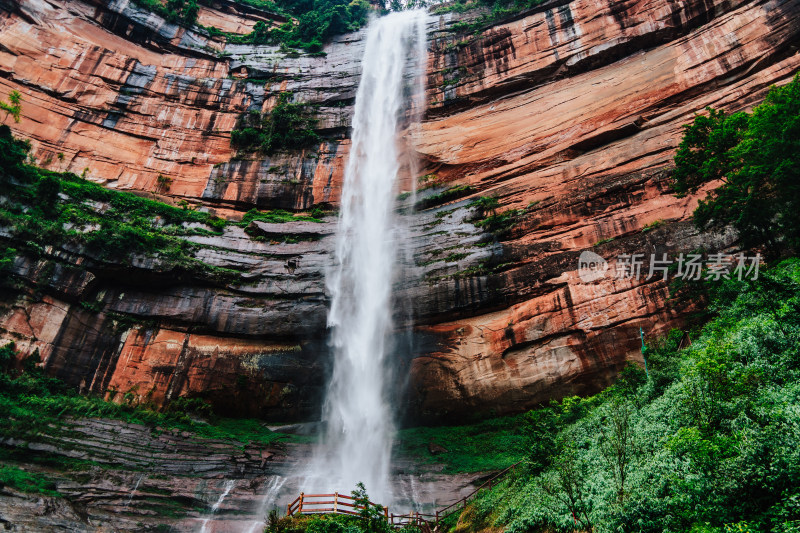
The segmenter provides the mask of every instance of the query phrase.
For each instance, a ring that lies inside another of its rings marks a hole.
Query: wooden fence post
[[[334,513],[338,513],[338,491],[336,492],[334,492]]]
[[[298,511],[301,515],[303,511],[304,494],[305,493],[301,492],[300,495],[299,507]]]

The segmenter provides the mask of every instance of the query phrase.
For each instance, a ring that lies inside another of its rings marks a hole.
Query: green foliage
[[[170,189],[174,178],[169,177],[159,174],[157,178],[157,189],[161,192],[168,192]]]
[[[245,36],[231,36],[230,42],[259,45],[263,44],[280,45],[290,48],[303,48],[313,53],[320,52],[324,43],[328,42],[333,36],[357,29],[366,23],[370,5],[366,0],[279,0],[278,7],[284,12],[297,19],[297,23],[287,22],[276,28],[270,28],[266,23],[259,21],[251,33]]]
[[[133,394],[126,394],[129,400],[120,404],[106,401],[99,397],[79,395],[61,381],[47,376],[41,368],[30,363],[39,356],[30,356],[20,371],[12,362],[15,352],[13,344],[0,347],[0,436],[34,440],[39,433],[50,431],[65,417],[99,417],[115,419],[155,427],[180,429],[194,433],[200,437],[245,442],[271,443],[286,436],[269,431],[260,421],[250,419],[238,420],[212,416],[208,405],[200,399],[180,398],[167,405],[162,413],[146,406],[134,405]],[[201,423],[193,421],[195,416],[205,416],[210,423]]]
[[[254,221],[260,221],[270,223],[282,223],[300,220],[313,221],[319,221],[310,217],[295,217],[294,214],[284,210],[260,211],[256,209],[252,209],[243,216],[240,225],[245,227]]]
[[[253,151],[258,150],[266,154],[270,154],[278,150],[309,148],[319,143],[320,138],[314,129],[317,120],[312,117],[308,106],[291,102],[291,94],[285,92],[280,95],[278,102],[271,112],[262,117],[259,113],[249,113],[241,116],[236,128],[231,132],[231,146],[242,151]]]
[[[59,193],[61,188],[59,179],[52,175],[48,174],[42,176],[35,186],[34,198],[37,206],[42,212],[46,218],[51,219],[55,218],[59,213],[58,207]]]
[[[475,504],[474,518],[461,517],[502,527],[509,533],[585,530],[653,532],[674,531],[755,531],[796,532],[800,523],[800,377],[800,259],[792,259],[762,273],[760,280],[727,281],[712,291],[712,310],[717,314],[686,349],[683,333],[676,331],[648,347],[649,378],[635,365],[625,369],[615,385],[588,400],[570,399],[526,414],[529,439],[528,467],[523,474],[480,496]]]
[[[338,514],[312,515],[305,515],[299,514],[278,518],[276,512],[273,519],[273,513],[268,514],[266,533],[383,533],[389,531],[381,511],[380,524],[377,519],[373,521],[362,517]],[[420,533],[419,529],[412,526],[407,526],[397,531],[401,533]],[[370,506],[373,510],[381,506]]]
[[[22,102],[21,94],[17,90],[13,90],[9,93],[8,102],[0,101],[0,109],[6,112],[5,118],[7,119],[9,115],[12,116],[15,122],[19,123],[21,118]]]
[[[497,235],[499,237],[503,236],[511,227],[519,221],[519,218],[526,212],[523,210],[510,209],[500,213],[496,213],[476,221],[475,225]]]
[[[97,259],[121,261],[136,255],[148,255],[155,258],[162,269],[176,269],[203,277],[223,281],[234,279],[238,274],[234,271],[213,267],[193,258],[197,246],[183,238],[189,235],[220,232],[225,225],[225,221],[205,213],[179,208],[124,192],[110,190],[70,173],[56,173],[24,164],[30,144],[14,138],[7,126],[0,126],[0,181],[5,183],[0,196],[0,226],[7,228],[12,237],[3,244],[18,251],[35,257],[42,254],[41,243],[58,247],[79,248]],[[208,229],[188,226],[192,223],[205,225]],[[6,265],[9,257],[4,255],[3,260]]]
[[[425,209],[429,207],[438,205],[458,199],[473,193],[477,189],[473,186],[469,185],[456,185],[448,188],[436,194],[423,198],[417,202],[416,209]]]
[[[196,21],[199,8],[196,0],[166,0],[166,3],[161,0],[133,0],[136,4],[156,14],[173,23],[178,23],[186,25],[193,25]]]
[[[662,219],[658,219],[654,221],[645,225],[642,229],[642,233],[646,233],[659,228],[665,225],[665,220],[664,222]]]
[[[362,519],[361,529],[366,533],[387,533],[392,529],[386,520],[384,514],[384,507],[379,504],[374,504],[370,501],[365,487],[363,483],[359,482],[356,487],[351,493],[360,518]]]
[[[753,114],[738,113],[728,116],[724,112],[708,108],[709,116],[697,116],[692,124],[685,126],[684,135],[675,157],[674,192],[680,196],[696,192],[707,183],[721,179],[722,185],[710,192],[695,211],[695,222],[700,229],[718,229],[729,224],[736,229],[745,248],[765,246],[772,255],[779,255],[787,250],[797,250],[800,244],[800,168],[800,73],[786,86],[772,88],[763,103],[754,109]]]
[[[482,217],[488,214],[495,214],[497,210],[500,206],[499,200],[494,197],[488,197],[482,196],[470,203],[470,206],[477,208],[480,213]]]
[[[442,14],[448,12],[464,13],[476,10],[481,10],[485,12],[470,22],[457,22],[451,26],[451,31],[462,33],[477,33],[484,28],[501,19],[542,4],[544,0],[459,0],[452,3],[446,3],[431,10],[435,14]]]
[[[56,490],[54,482],[40,474],[27,472],[14,466],[0,464],[0,488],[9,487],[23,492],[36,493],[42,494],[48,496],[62,496]]]
[[[437,427],[420,427],[401,430],[398,436],[400,454],[412,457],[419,461],[430,463],[443,463],[447,473],[473,472],[504,469],[526,456],[529,439],[525,431],[528,423],[524,415],[506,417],[497,417],[472,425]],[[447,450],[434,455],[429,448],[430,442],[434,442]]]
[[[14,138],[8,125],[0,125],[0,183],[8,181],[14,176],[20,176],[24,179],[26,172],[25,160],[30,149],[30,143],[26,140],[21,140]]]

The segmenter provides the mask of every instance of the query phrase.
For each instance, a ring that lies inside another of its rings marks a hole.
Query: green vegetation
[[[97,417],[122,420],[157,428],[186,430],[200,437],[245,442],[270,443],[287,436],[271,432],[256,420],[236,420],[213,416],[207,404],[199,399],[179,399],[167,405],[163,412],[157,412],[153,406],[135,404],[133,393],[124,394],[120,404],[104,400],[100,397],[80,395],[60,380],[48,377],[38,365],[38,352],[27,358],[20,367],[15,362],[15,349],[13,343],[0,347],[0,433],[6,437],[26,439],[34,438],[40,432],[53,430],[50,425],[57,426],[63,417]],[[193,419],[198,416],[206,417],[210,423],[200,423]]]
[[[199,8],[196,0],[166,0],[166,3],[162,0],[134,0],[134,2],[143,8],[157,14],[167,20],[173,23],[178,23],[186,25],[193,25],[196,21]]]
[[[401,430],[398,436],[398,452],[402,455],[408,456],[425,463],[440,463],[445,465],[445,473],[477,472],[503,469],[526,457],[529,439],[525,432],[525,415],[494,418],[471,425],[444,427],[420,427]],[[435,454],[431,452],[431,443],[444,449]]]
[[[699,229],[717,229],[729,225],[737,230],[744,248],[764,247],[770,255],[775,256],[797,251],[800,246],[800,180],[800,73],[784,87],[773,87],[762,104],[755,108],[752,114],[738,113],[727,115],[723,112],[708,108],[708,116],[698,115],[692,124],[685,126],[683,139],[675,156],[674,191],[680,196],[696,192],[707,183],[720,180],[722,185],[710,192],[694,213],[695,222]]]
[[[5,118],[7,119],[9,115],[12,116],[15,122],[19,124],[21,117],[21,112],[22,108],[21,103],[22,99],[20,93],[13,89],[9,94],[7,102],[0,100],[0,109],[6,112]]]
[[[40,474],[27,472],[14,466],[0,464],[0,489],[7,486],[23,492],[38,493],[48,496],[61,496],[55,489],[55,484],[50,480]]]
[[[433,9],[432,14],[440,14],[448,12],[464,13],[475,10],[484,10],[487,11],[471,22],[457,22],[450,27],[453,32],[478,34],[485,27],[504,18],[534,7],[545,2],[543,0],[460,0],[459,1],[441,6]],[[462,41],[452,48],[466,45],[469,41]]]
[[[417,202],[416,209],[425,209],[429,207],[438,205],[467,196],[476,190],[475,186],[467,185],[460,185],[450,187],[439,193],[421,199]]]
[[[661,219],[658,219],[646,225],[641,229],[642,233],[646,233],[652,231],[661,227],[665,225],[665,221]]]
[[[495,214],[497,210],[500,206],[499,200],[494,197],[487,197],[483,196],[471,202],[470,206],[477,208],[482,217],[491,214]]]
[[[356,490],[351,493],[358,510],[358,515],[329,514],[323,515],[309,515],[297,514],[279,518],[277,509],[272,511],[267,515],[267,527],[264,533],[389,533],[396,530],[402,533],[423,533],[417,526],[406,526],[398,530],[391,527],[386,520],[383,506],[371,502],[363,484],[358,482]]]
[[[276,28],[270,28],[266,23],[259,21],[251,33],[244,36],[229,36],[229,42],[260,45],[264,44],[281,45],[287,48],[302,48],[313,53],[320,53],[324,43],[328,42],[333,36],[357,29],[366,23],[370,7],[366,0],[279,0],[277,4],[280,13],[296,18],[296,23],[289,21]]]
[[[474,221],[475,226],[482,228],[486,231],[494,234],[496,238],[503,238],[514,225],[517,224],[528,211],[534,209],[538,202],[532,202],[526,209],[511,209],[500,212],[497,212],[500,206],[499,199],[492,197],[480,197],[469,204],[476,210]]]
[[[238,0],[239,3],[264,10],[292,20],[273,28],[264,21],[257,22],[252,32],[246,35],[229,34],[213,27],[203,27],[211,36],[223,36],[230,42],[240,44],[269,45],[280,45],[286,48],[302,48],[312,53],[320,53],[324,43],[328,42],[333,36],[356,30],[366,23],[367,16],[371,8],[368,0],[279,0],[275,2],[267,0]],[[173,23],[190,26],[196,23],[200,4],[214,6],[210,0],[133,0],[141,7],[156,14]]]
[[[237,272],[211,266],[195,259],[193,253],[197,247],[182,237],[195,234],[220,233],[226,221],[185,207],[179,208],[124,192],[107,189],[71,173],[59,173],[41,169],[25,163],[30,146],[28,142],[15,139],[6,125],[0,127],[0,184],[4,185],[0,203],[0,226],[8,228],[14,249],[33,257],[42,256],[44,244],[71,249],[80,248],[98,259],[117,261],[136,255],[155,256],[163,269],[176,268],[190,273],[221,280],[233,279]],[[190,227],[191,222],[205,227]]]
[[[493,214],[487,217],[480,219],[475,222],[475,226],[482,228],[489,232],[494,233],[499,238],[505,235],[511,227],[519,221],[525,210],[519,209],[511,209],[502,212]]]
[[[637,365],[627,367],[615,385],[588,399],[571,398],[528,413],[515,426],[495,432],[496,438],[474,426],[479,443],[470,445],[466,458],[437,455],[452,468],[513,448],[523,434],[527,439],[526,467],[499,487],[483,494],[461,518],[458,531],[478,531],[490,526],[504,526],[507,533],[569,531],[702,532],[749,531],[796,532],[800,527],[800,325],[800,259],[791,259],[763,273],[756,281],[725,281],[709,286],[714,316],[688,348],[679,349],[684,333],[676,331],[647,347],[649,375]],[[465,429],[445,428],[407,431],[424,435],[416,440],[415,450],[430,440],[456,447],[466,438]]]
[[[602,245],[607,243],[612,242],[615,240],[615,237],[612,237],[608,238],[602,239],[593,244],[594,247]]]
[[[318,211],[311,212],[313,216],[308,216],[296,215],[290,212],[283,210],[259,211],[255,209],[251,209],[244,216],[238,225],[242,227],[248,227],[252,221],[259,221],[269,223],[280,223],[302,221],[321,222],[320,218],[325,214]]]
[[[231,133],[231,146],[243,152],[258,150],[266,154],[270,154],[278,150],[297,149],[312,147],[320,142],[320,137],[314,130],[316,119],[312,116],[308,106],[291,102],[291,93],[283,92],[280,96],[278,102],[271,112],[262,117],[260,113],[256,112],[247,113],[240,117],[236,128]]]

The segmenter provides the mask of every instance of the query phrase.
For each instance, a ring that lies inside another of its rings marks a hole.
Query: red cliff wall
[[[474,186],[470,196],[446,205],[431,204],[414,216],[417,268],[403,289],[416,303],[416,347],[405,368],[412,377],[406,398],[412,415],[425,419],[524,409],[555,396],[591,392],[610,382],[626,360],[639,358],[639,327],[652,337],[683,323],[693,304],[672,300],[664,282],[606,280],[586,285],[577,277],[577,256],[587,248],[612,261],[619,253],[689,252],[701,245],[719,249],[734,245],[734,235],[698,235],[689,220],[697,198],[676,199],[668,193],[669,166],[684,124],[707,105],[743,110],[761,101],[769,85],[786,83],[800,67],[800,1],[702,1],[628,0],[620,2],[561,1],[550,2],[487,28],[474,37],[450,30],[458,15],[433,16],[429,28],[429,111],[413,140],[428,172],[444,185],[420,193],[422,199],[457,183]],[[111,187],[153,193],[159,173],[174,179],[165,199],[185,199],[234,218],[253,207],[303,209],[337,201],[348,144],[347,131],[358,75],[363,33],[342,36],[326,47],[326,57],[291,57],[272,47],[229,45],[167,23],[123,1],[0,1],[0,98],[15,88],[23,94],[23,120],[13,131],[34,141],[34,159],[47,168],[80,172]],[[205,395],[223,410],[281,418],[310,416],[314,412],[326,364],[324,267],[329,261],[332,220],[311,230],[322,239],[295,244],[252,240],[237,227],[209,240],[215,251],[203,252],[212,264],[241,266],[244,283],[230,284],[172,278],[169,272],[149,272],[147,263],[127,272],[92,262],[81,277],[47,280],[44,297],[28,292],[6,303],[0,322],[3,334],[29,352],[38,347],[51,371],[87,391],[131,391],[158,404],[175,395]],[[229,134],[241,112],[269,109],[281,91],[291,91],[298,100],[316,104],[324,142],[313,150],[238,159],[229,146]],[[497,196],[504,208],[522,210],[510,230],[497,239],[475,226],[471,198]],[[220,10],[204,10],[203,16],[241,31],[269,14]],[[19,264],[17,272],[35,286],[39,264]],[[136,324],[119,326],[108,312],[134,317]],[[99,314],[77,304],[83,297],[101,303]],[[300,271],[290,275],[285,261],[302,255]],[[291,234],[296,228],[270,228],[266,232]],[[658,220],[658,229],[642,231]]]

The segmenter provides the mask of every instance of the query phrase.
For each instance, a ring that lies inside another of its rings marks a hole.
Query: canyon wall
[[[627,360],[640,358],[640,328],[649,339],[685,323],[697,303],[677,298],[662,279],[604,279],[584,284],[578,275],[578,255],[588,249],[609,260],[612,274],[618,255],[735,249],[734,234],[700,235],[689,220],[698,197],[676,198],[669,191],[670,164],[684,124],[707,105],[740,111],[759,103],[770,85],[787,83],[800,67],[800,0],[552,1],[474,31],[458,29],[477,15],[448,13],[429,18],[428,110],[422,126],[406,132],[421,157],[422,171],[405,179],[401,190],[421,189],[413,196],[402,195],[405,216],[412,217],[415,266],[396,291],[415,302],[413,350],[401,361],[407,414],[414,421],[446,421],[525,409],[554,397],[592,392],[611,382]],[[174,26],[124,0],[0,0],[0,98],[17,89],[23,96],[22,122],[5,121],[17,135],[32,140],[32,158],[47,169],[72,171],[109,187],[189,205],[237,221],[251,208],[303,210],[336,207],[349,143],[347,138],[363,43],[363,30],[336,38],[320,56],[288,52],[273,46],[231,45],[203,30]],[[122,391],[157,404],[182,395],[205,397],[223,412],[285,420],[314,417],[327,368],[325,267],[329,264],[335,219],[331,214],[321,222],[251,223],[250,228],[228,225],[219,236],[190,236],[201,261],[241,272],[233,283],[165,270],[150,258],[113,262],[76,250],[47,249],[44,259],[17,258],[13,271],[24,287],[4,296],[0,334],[28,354],[37,350],[47,370],[86,392]],[[268,155],[237,154],[230,146],[230,133],[242,113],[272,109],[282,91],[313,107],[322,141],[317,147]],[[265,11],[233,9],[228,1],[202,11],[203,22],[244,34],[257,20],[280,21]],[[490,226],[472,200],[495,196],[506,219],[501,228]],[[172,181],[167,191],[159,183],[159,175]]]

